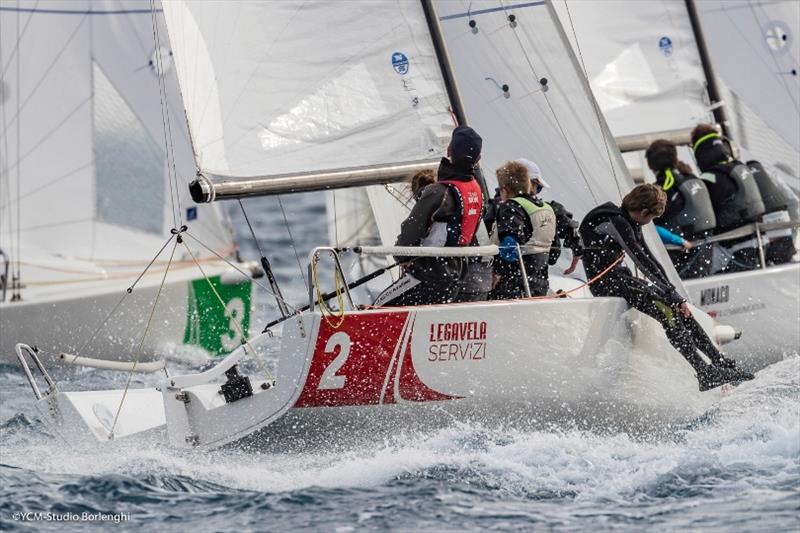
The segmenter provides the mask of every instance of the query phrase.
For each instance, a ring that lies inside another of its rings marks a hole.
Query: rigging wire
[[[17,40],[14,47],[10,52],[8,65],[3,65],[2,73],[0,73],[0,78],[3,78],[11,64],[11,60],[16,52],[21,38],[25,33],[32,19],[40,0],[36,0],[36,2],[33,7],[29,16],[21,33],[19,33]],[[19,13],[19,6],[17,9],[17,13]],[[0,56],[0,61],[2,60],[2,56]],[[16,3],[19,5],[19,2]]]
[[[254,359],[268,380],[274,383],[275,379],[258,353],[250,343],[242,327],[237,320],[230,320],[240,336],[242,347],[246,354],[248,349],[250,350],[252,359]],[[179,237],[177,241],[183,243],[192,260],[193,260],[224,310],[227,311],[227,306],[214,285],[206,274],[201,265],[195,257],[187,243]]]
[[[16,97],[15,99],[17,107],[16,112],[16,158],[17,163],[16,170],[16,192],[17,198],[16,213],[17,217],[16,224],[17,237],[16,241],[17,250],[16,257],[17,265],[15,281],[11,301],[20,300],[21,268],[20,256],[21,252],[21,211],[20,198],[21,192],[20,188],[21,184],[19,163],[20,159],[20,148],[21,143],[20,132],[20,122],[19,118],[20,110],[20,62],[21,56],[19,48],[20,36],[19,19],[20,21],[20,11],[18,10],[16,14],[17,47],[16,58]],[[17,7],[19,10],[19,0],[17,0]]]
[[[297,308],[286,300],[281,296],[276,294],[273,290],[260,282],[256,279],[252,279],[251,275],[244,271],[235,263],[226,258],[201,241],[187,230],[184,234],[190,237],[202,247],[213,254],[219,259],[237,271],[244,276],[250,279],[254,283],[263,289],[271,293],[274,297],[278,298],[288,307],[292,309],[293,313],[297,313],[299,312]]]
[[[133,364],[129,372],[125,387],[111,427],[109,433],[109,440],[113,440],[114,436],[114,431],[129,390],[135,370],[143,351],[144,343],[150,328],[154,314],[164,287],[169,268],[179,241],[181,240],[179,235],[175,234],[177,237],[172,250],[169,262],[162,278],[161,283],[157,292],[147,321],[137,349]]]
[[[592,93],[590,99],[597,118],[598,125],[601,131],[608,160],[620,198],[624,196],[613,162],[608,136],[608,129],[603,126],[603,121],[602,114],[596,99]],[[582,54],[580,45],[573,22],[569,6],[569,2],[565,0],[564,5],[566,9],[570,25],[580,61],[583,71],[581,75],[586,79],[588,85],[587,69]]]
[[[586,185],[589,192],[595,201],[598,201],[586,175],[583,167],[571,143],[570,143],[565,130],[558,117],[547,93],[543,92],[542,94],[549,110],[565,144],[569,150],[580,174]],[[516,27],[512,28],[515,39],[517,42],[528,66],[536,79],[539,80],[540,78],[527,51],[524,46],[520,37],[515,28],[520,28],[523,26],[519,22]]]
[[[81,354],[88,346],[105,326],[112,317],[117,311],[124,301],[133,291],[136,286],[176,235],[173,233],[162,246],[156,255],[152,259],[131,285],[128,287],[123,295],[117,303],[98,326],[91,335],[75,353],[75,357]],[[167,271],[170,266],[168,264]]]
[[[19,114],[26,106],[50,73],[54,71],[54,67],[66,50],[68,50],[73,39],[78,35],[79,31],[87,19],[89,12],[87,11],[76,26],[65,42],[61,45],[62,47],[51,63],[46,68],[42,76],[27,94],[25,100],[21,103],[16,116],[12,118],[7,127],[3,130],[1,135],[5,135],[9,127],[19,118]],[[17,46],[17,55],[19,55],[19,49]]]
[[[0,197],[4,196],[10,198],[11,194],[10,178],[8,168],[8,137],[2,134],[3,145],[3,149],[0,153]],[[6,102],[8,98],[7,89],[5,82],[5,68],[0,74],[0,124],[5,132],[6,126],[7,109]],[[7,213],[8,219],[8,224],[9,238],[12,242],[7,254],[13,254],[13,221],[12,210],[8,209]],[[2,216],[6,206],[11,204],[10,199],[5,206],[0,205],[0,238],[2,238],[2,233],[3,223]],[[13,259],[3,254],[6,264],[10,263],[13,277]],[[2,290],[3,300],[5,296],[5,289],[8,285],[9,280],[4,278]],[[3,57],[2,39],[0,39],[0,62],[2,62]],[[0,17],[0,34],[2,34],[2,21],[3,17]]]
[[[175,195],[177,194],[177,182],[171,130],[165,84],[164,85],[163,64],[161,54],[161,50],[155,4],[154,0],[150,0],[151,8],[151,18],[156,59],[156,76],[158,81],[160,102],[161,106],[162,126],[164,134],[165,156],[167,159],[167,177],[169,184],[171,208],[173,219],[174,227],[180,227],[183,223],[182,214],[179,197],[176,205]]]
[[[291,232],[291,228],[282,202],[281,195],[277,195],[278,202],[282,213],[283,218],[290,240],[291,245],[297,262],[300,273],[305,285],[308,285],[308,281],[303,270],[302,263],[299,256],[295,243],[295,241]]]

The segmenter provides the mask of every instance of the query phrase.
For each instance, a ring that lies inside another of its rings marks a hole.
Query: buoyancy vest
[[[426,246],[467,246],[471,244],[474,238],[481,219],[483,202],[482,193],[479,183],[474,178],[468,181],[456,180],[444,180],[437,182],[447,186],[454,194],[458,207],[457,211],[445,221],[434,221],[430,229],[428,237],[421,243]]]
[[[724,206],[718,206],[717,213],[717,224],[723,228],[733,227],[752,222],[756,222],[765,212],[765,207],[753,174],[745,164],[734,160],[729,163],[715,165],[713,169],[728,176],[736,184],[736,193],[729,199]]]
[[[785,211],[787,208],[787,199],[783,192],[766,171],[761,163],[757,161],[748,161],[747,164],[753,175],[764,204],[765,213],[771,213],[779,211]]]
[[[529,218],[532,226],[532,235],[525,245],[533,251],[535,255],[543,254],[545,258],[549,256],[549,252],[556,235],[556,217],[553,208],[547,203],[541,200],[539,204],[522,197],[516,197],[511,199],[519,204],[525,211]]]
[[[719,134],[715,133],[710,133],[695,141],[693,148],[698,165],[703,172],[700,178],[715,183],[717,179],[716,173],[726,176],[733,182],[736,191],[720,205],[714,205],[717,219],[717,226],[721,229],[726,229],[757,221],[765,212],[765,207],[758,186],[751,170],[744,164],[734,159]]]
[[[713,230],[716,226],[716,219],[709,193],[703,181],[697,178],[685,176],[677,172],[673,173],[671,169],[667,169],[662,187],[671,202],[674,194],[680,194],[683,200],[683,208],[670,219],[665,221],[668,229],[693,236],[708,231]]]

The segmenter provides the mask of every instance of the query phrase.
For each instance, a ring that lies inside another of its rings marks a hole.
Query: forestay
[[[447,94],[421,3],[360,0],[344,2],[240,2],[218,1],[189,2],[181,0],[165,3],[164,12],[172,44],[198,168],[208,176],[271,177],[424,161],[434,165],[446,145],[453,126]]]

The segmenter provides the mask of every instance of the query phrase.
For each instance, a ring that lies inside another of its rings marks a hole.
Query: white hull
[[[720,322],[730,325],[742,332],[742,337],[725,348],[726,353],[741,363],[744,368],[755,370],[763,368],[788,356],[795,355],[800,351],[800,263],[792,263],[759,270],[721,275],[684,281],[692,302]]]
[[[22,291],[22,301],[10,302],[10,293],[0,307],[0,361],[16,361],[14,345],[20,341],[43,350],[43,360],[62,352],[100,359],[130,361],[135,357],[162,280],[163,270],[155,267],[153,274],[145,275],[90,344],[81,349],[126,293],[126,289],[135,278],[126,279],[118,277],[101,281],[67,283],[54,286],[45,292],[38,286]],[[230,310],[234,307],[243,311],[239,316],[244,326],[249,325],[251,281],[221,262],[206,262],[203,268],[209,277],[221,276],[224,284],[237,285],[242,296],[238,302],[226,298],[229,308],[223,310],[218,302],[197,297],[193,288],[206,283],[195,266],[171,269],[168,275],[141,351],[141,360],[151,360],[174,352],[188,351],[203,358],[216,351],[229,352],[239,346],[240,336],[234,327],[224,327],[216,344],[224,350],[214,350],[214,342],[201,341],[199,327],[219,329],[230,321]],[[203,320],[192,320],[192,306],[201,313]],[[197,346],[198,350],[183,350],[183,344]]]
[[[337,329],[315,312],[285,322],[275,386],[264,391],[253,374],[253,395],[227,404],[219,391],[222,371],[236,362],[239,352],[207,373],[171,378],[159,388],[139,391],[141,404],[124,406],[114,438],[158,433],[166,422],[167,440],[172,446],[213,448],[240,441],[276,448],[301,448],[319,441],[333,442],[346,433],[349,439],[370,438],[458,421],[511,421],[521,427],[567,415],[579,424],[651,429],[688,421],[706,411],[720,396],[719,389],[700,394],[693,370],[670,345],[657,322],[629,309],[622,299],[596,298],[588,299],[502,302],[349,312]],[[116,412],[122,391],[55,393],[38,402],[44,417],[61,433],[65,428],[90,427],[78,437],[87,442],[108,441],[110,425],[107,414]],[[251,341],[256,350],[262,351],[270,337],[263,335]]]

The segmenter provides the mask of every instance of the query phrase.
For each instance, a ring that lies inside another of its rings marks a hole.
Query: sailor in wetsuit
[[[636,186],[624,199],[620,208],[610,202],[597,206],[585,216],[579,230],[585,247],[583,261],[587,277],[596,277],[625,253],[647,279],[636,278],[628,267],[621,262],[590,287],[593,295],[622,297],[633,307],[660,322],[670,342],[696,371],[700,390],[704,391],[728,383],[754,379],[753,375],[736,368],[734,360],[725,359],[692,316],[685,300],[671,283],[662,267],[649,250],[643,238],[642,227],[664,212],[667,195],[654,183]],[[713,362],[709,365],[698,355],[698,349]]]
[[[483,198],[480,186],[475,177],[475,166],[480,158],[482,138],[469,126],[459,126],[453,131],[447,158],[442,158],[437,174],[437,182],[425,187],[409,215],[401,226],[401,232],[396,241],[396,246],[468,246],[474,244],[478,226],[481,221]],[[375,299],[374,306],[398,306],[436,304],[452,302],[458,294],[459,284],[465,273],[465,259],[460,257],[397,257],[407,262],[402,277],[386,289]]]

